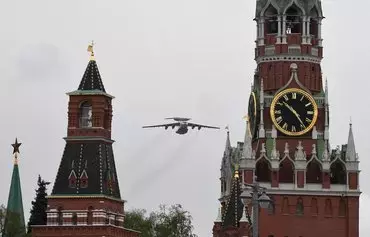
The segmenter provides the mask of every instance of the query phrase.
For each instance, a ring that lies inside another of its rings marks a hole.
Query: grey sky
[[[54,181],[65,143],[62,138],[66,135],[68,97],[64,93],[76,89],[88,62],[87,45],[92,38],[96,43],[96,58],[107,91],[114,96],[113,137],[116,141],[114,148],[122,196],[127,201],[127,208],[145,208],[151,211],[162,203],[172,204],[180,203],[193,214],[196,231],[201,237],[211,236],[212,221],[216,218],[220,191],[219,172],[226,136],[224,131],[194,131],[183,137],[162,129],[142,130],[142,125],[160,122],[166,116],[190,116],[197,122],[223,126],[229,123],[232,143],[243,139],[245,127],[242,117],[246,113],[251,81],[255,67],[254,57],[255,24],[252,20],[255,9],[255,0],[155,0],[103,1],[81,0],[50,1],[44,0],[22,1],[2,1],[0,9],[1,43],[0,71],[2,108],[0,146],[0,203],[6,204],[12,169],[11,145],[16,135],[22,143],[20,166],[24,206],[27,220],[38,173],[47,180]],[[370,235],[370,194],[370,185],[366,181],[370,179],[369,118],[370,114],[367,102],[369,84],[368,75],[370,46],[366,41],[370,36],[365,28],[370,2],[363,0],[356,0],[354,4],[347,0],[323,1],[325,18],[323,27],[324,49],[323,74],[328,77],[330,94],[330,126],[332,147],[347,142],[348,124],[352,115],[357,152],[360,156],[361,168],[360,184],[363,192],[361,200],[361,237]]]

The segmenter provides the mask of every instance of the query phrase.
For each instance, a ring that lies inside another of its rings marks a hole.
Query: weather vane
[[[95,59],[94,56],[94,44],[95,46],[93,39],[90,44],[88,46],[87,51],[91,53],[90,56],[90,60],[94,60]]]
[[[16,137],[15,142],[16,143],[12,144],[13,148],[13,153],[15,161],[14,161],[16,165],[18,162],[18,154],[20,153],[19,148],[20,147],[22,143],[18,143],[17,139]]]

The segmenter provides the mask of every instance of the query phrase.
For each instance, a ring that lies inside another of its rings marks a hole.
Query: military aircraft
[[[202,128],[208,128],[215,129],[219,129],[219,127],[216,127],[198,124],[187,122],[192,119],[188,118],[175,117],[171,118],[166,118],[164,119],[173,120],[177,122],[158,125],[147,126],[143,126],[143,128],[150,128],[163,127],[167,130],[170,126],[173,130],[176,127],[178,127],[176,133],[182,135],[187,133],[189,127],[193,129],[197,127],[199,131]]]

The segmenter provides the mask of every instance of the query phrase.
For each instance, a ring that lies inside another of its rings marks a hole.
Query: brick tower
[[[110,237],[121,236],[130,237],[139,236],[138,232],[130,230],[124,228],[124,202],[121,198],[120,193],[112,146],[114,142],[111,138],[112,106],[113,97],[105,91],[93,53],[92,46],[89,46],[89,50],[92,54],[77,91],[69,92],[68,125],[66,143],[64,151],[52,192],[48,199],[47,226],[34,226],[32,233],[33,237],[50,236],[73,236]]]
[[[268,210],[260,210],[259,221],[259,235],[265,237],[299,237],[333,236],[340,237],[359,237],[359,162],[355,147],[351,123],[347,144],[331,149],[329,139],[329,108],[328,85],[323,86],[321,63],[323,56],[323,49],[321,33],[321,26],[323,17],[321,0],[257,0],[256,9],[257,36],[255,53],[256,69],[248,107],[248,119],[245,140],[234,147],[227,143],[221,167],[221,204],[224,208],[230,200],[232,185],[233,163],[238,163],[242,182],[251,184],[255,180],[266,189],[273,202]],[[214,231],[214,237],[223,236]],[[215,227],[221,225],[216,220]],[[241,234],[232,236],[245,236]]]

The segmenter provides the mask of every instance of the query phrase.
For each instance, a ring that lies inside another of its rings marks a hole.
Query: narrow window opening
[[[298,198],[296,206],[296,215],[304,215],[304,206],[302,198]]]
[[[339,216],[341,217],[345,217],[346,215],[346,202],[343,197],[342,199],[341,197],[339,204]]]
[[[80,127],[85,128],[92,127],[92,107],[90,103],[88,102],[83,102],[80,108],[80,115],[81,113],[80,122]]]
[[[266,32],[268,34],[274,34],[278,33],[278,20],[277,16],[278,14],[276,9],[271,5],[270,5],[266,11],[265,14]]]

